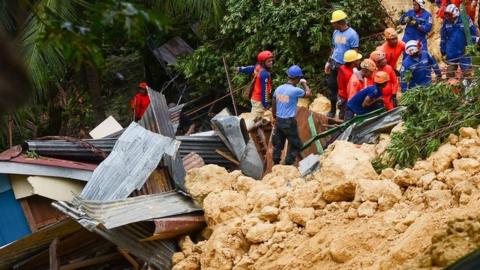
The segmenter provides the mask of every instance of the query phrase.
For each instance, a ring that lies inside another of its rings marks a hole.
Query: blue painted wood
[[[2,246],[9,243],[22,238],[25,236],[30,234],[31,232],[24,214],[23,210],[20,205],[20,203],[16,200],[13,191],[14,190],[10,190],[0,193],[0,246]]]

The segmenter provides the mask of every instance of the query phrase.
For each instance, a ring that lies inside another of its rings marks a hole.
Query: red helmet
[[[268,51],[263,51],[258,54],[257,57],[257,61],[260,63],[264,62],[269,59],[274,57],[272,52],[267,50]]]
[[[142,89],[147,90],[148,85],[147,84],[146,82],[142,82],[137,86]]]

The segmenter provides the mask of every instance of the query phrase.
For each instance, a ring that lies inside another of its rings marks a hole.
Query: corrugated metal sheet
[[[187,172],[191,169],[195,168],[199,168],[205,165],[205,163],[201,156],[200,156],[194,152],[189,153],[189,154],[182,158],[183,164],[184,167]]]
[[[153,194],[171,191],[175,189],[172,184],[170,180],[170,176],[166,168],[157,168],[149,177],[148,179],[141,189],[133,192],[131,197],[137,196]]]
[[[168,110],[170,114],[170,120],[173,125],[175,133],[176,133],[177,130],[180,123],[181,112],[185,104],[181,104],[174,107],[169,108]]]
[[[230,151],[225,145],[223,141],[219,137],[215,135],[216,136],[177,136],[176,139],[181,142],[179,150],[179,155],[183,158],[193,152],[197,153],[204,160],[205,164],[214,164],[231,169],[237,168],[237,166],[224,158],[215,151],[219,150],[232,156],[234,155]]]
[[[158,61],[165,62],[169,65],[177,63],[177,56],[185,55],[193,53],[193,49],[182,39],[179,37],[174,37],[166,43],[160,47],[153,50],[154,55]]]
[[[54,225],[45,228],[20,240],[18,240],[10,244],[0,248],[0,269],[11,269],[12,264],[16,262],[29,257],[47,247],[52,240],[56,238],[60,238],[75,232],[81,229],[80,225],[71,219],[67,219]]]
[[[94,162],[99,162],[105,159],[110,153],[118,138],[109,138],[107,139],[85,140],[29,140],[24,143],[24,151],[33,151],[42,156],[61,158],[71,160],[78,160]]]
[[[86,219],[93,219],[93,222],[101,223],[105,228],[110,229],[137,222],[166,217],[200,211],[202,210],[192,202],[189,198],[179,194],[174,191],[156,194],[134,197],[121,200],[112,201],[108,202],[92,201],[77,199],[70,205],[64,202],[57,202],[53,205],[62,211],[66,212],[63,208],[73,207]]]
[[[170,114],[168,110],[168,106],[164,95],[148,87],[148,94],[150,98],[150,104],[142,118],[139,122],[141,126],[153,132],[169,137],[174,137],[175,133],[174,125],[170,121]]]
[[[154,235],[144,240],[147,241],[155,240],[170,239],[175,238],[182,235],[194,233],[202,229],[206,226],[204,215],[200,214],[188,214],[190,215],[185,215],[173,217],[169,217],[155,220],[155,230]]]
[[[126,198],[136,189],[141,189],[149,176],[158,165],[164,155],[168,155],[172,156],[177,150],[179,143],[173,139],[162,136],[151,132],[143,128],[134,121],[121,136],[116,143],[112,152],[96,169],[80,196],[85,199],[106,201]]]
[[[249,136],[244,119],[234,116],[225,116],[217,115],[211,121],[215,128],[218,132],[217,133],[227,146],[234,155],[237,160],[241,160],[242,157],[249,139]]]
[[[172,240],[152,241],[142,241],[151,236],[155,228],[152,222],[144,223],[146,222],[134,223],[109,230],[100,225],[95,221],[85,216],[74,208],[66,207],[61,206],[65,213],[74,219],[84,227],[89,230],[96,233],[119,247],[119,248],[127,250],[134,255],[144,261],[159,269],[171,269],[171,259],[176,249],[176,242]]]

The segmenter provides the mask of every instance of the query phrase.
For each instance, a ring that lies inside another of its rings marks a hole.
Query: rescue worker
[[[338,71],[337,81],[338,87],[338,105],[340,113],[339,114],[340,119],[344,118],[345,109],[348,96],[347,87],[351,77],[352,77],[354,69],[358,67],[362,56],[361,54],[354,50],[349,50],[345,52],[343,60],[344,60],[345,64],[341,65]]]
[[[377,69],[375,62],[367,58],[362,61],[360,65],[360,70],[354,69],[353,75],[351,77],[347,86],[347,101],[351,99],[356,93],[365,88],[374,84],[373,79],[373,74]]]
[[[346,20],[347,18],[347,14],[341,10],[337,10],[332,13],[331,22],[334,29],[332,40],[332,51],[328,61],[325,65],[325,74],[328,75],[327,80],[327,85],[330,91],[330,99],[332,106],[329,116],[331,117],[335,117],[338,91],[337,79],[339,67],[345,63],[343,58],[346,51],[353,49],[354,50],[358,50],[359,46],[359,36],[355,30],[349,26]]]
[[[386,109],[391,110],[395,107],[392,99],[397,93],[399,86],[398,79],[393,68],[389,65],[388,65],[386,60],[386,56],[384,52],[379,50],[376,50],[370,54],[370,59],[374,61],[376,65],[377,69],[377,73],[380,72],[386,72],[389,76],[389,80],[382,92],[385,94],[384,103]],[[391,97],[389,98],[386,97]]]
[[[272,86],[272,82],[271,75],[270,71],[273,65],[274,54],[270,51],[266,50],[261,52],[257,55],[257,64],[253,66],[242,67],[238,67],[237,70],[238,72],[254,76],[253,77],[253,82],[249,93],[249,97],[251,102],[252,107],[251,112],[257,119],[262,117],[266,110],[270,109],[270,103]]]
[[[413,8],[401,16],[399,23],[403,25],[406,25],[405,29],[405,33],[403,37],[403,41],[406,42],[412,40],[417,40],[421,41],[423,50],[428,50],[427,43],[427,36],[432,29],[432,17],[430,13],[425,9],[425,0],[413,0]]]
[[[273,95],[272,108],[274,129],[272,143],[273,141],[273,160],[274,164],[279,164],[281,160],[281,155],[284,148],[285,142],[288,138],[289,147],[285,160],[285,165],[293,165],[297,156],[300,152],[303,145],[299,137],[296,120],[297,104],[298,98],[307,97],[311,97],[311,91],[305,79],[303,79],[303,71],[299,66],[293,65],[287,70],[288,83],[282,85],[277,88],[276,89]],[[299,83],[303,85],[304,90],[297,87]]]
[[[378,109],[382,107],[382,103],[384,96],[383,90],[384,90],[389,80],[389,76],[386,72],[380,71],[375,73],[374,80],[375,84],[364,89],[357,93],[347,104],[348,108],[356,115],[362,115]]]
[[[399,76],[397,69],[398,60],[400,56],[404,53],[405,48],[405,44],[403,41],[399,41],[397,32],[392,28],[388,28],[384,30],[384,35],[385,43],[376,49],[380,50],[385,53],[387,64],[391,66]]]
[[[437,63],[433,57],[426,51],[420,50],[420,46],[419,42],[415,40],[411,40],[406,43],[406,51],[407,57],[404,59],[400,73],[401,80],[401,88],[402,92],[406,91],[417,86],[423,86],[430,85],[432,81],[432,75],[431,77],[432,69],[435,73],[437,78],[441,78],[442,74],[440,69]]]
[[[472,69],[472,63],[471,56],[465,53],[465,49],[467,45],[467,39],[465,33],[464,25],[458,8],[453,4],[449,4],[445,10],[445,19],[442,26],[440,34],[441,38],[440,49],[442,57],[447,65],[447,77],[450,78],[454,77],[459,65],[464,74],[467,73],[471,73]],[[477,44],[479,40],[477,36],[477,29],[470,18],[468,18],[469,30],[471,34],[473,44]]]
[[[133,112],[134,117],[134,121],[138,121],[140,120],[147,109],[150,103],[150,99],[147,90],[148,86],[146,82],[141,82],[138,86],[138,91],[135,95],[130,102],[130,106],[134,113]]]
[[[445,19],[445,11],[447,6],[451,4],[453,4],[458,8],[460,9],[460,6],[463,1],[461,0],[436,0],[435,2],[437,6],[439,9],[437,12],[437,16],[443,19]],[[470,18],[474,22],[476,18],[476,11],[478,3],[476,0],[465,0],[464,3],[465,3],[465,7],[466,13]]]

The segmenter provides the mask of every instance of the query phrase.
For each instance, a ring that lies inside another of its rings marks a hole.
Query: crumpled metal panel
[[[81,225],[88,230],[96,233],[119,247],[127,250],[134,255],[157,269],[172,269],[171,259],[176,249],[176,242],[173,240],[151,241],[142,241],[152,236],[155,229],[153,222],[139,222],[130,224],[112,229],[107,229],[96,220],[87,216],[86,214],[63,202],[56,202],[52,205],[75,220]],[[125,213],[126,216],[131,213]]]
[[[247,144],[249,137],[244,120],[242,118],[234,116],[215,116],[211,121],[217,130],[218,136],[223,140],[225,144],[235,156],[237,160],[241,160]]]
[[[373,117],[366,120],[360,123],[357,123],[347,128],[336,140],[347,140],[356,144],[369,143],[375,143],[379,135],[386,132],[389,133],[392,128],[402,121],[402,117],[401,116],[402,112],[406,110],[406,107],[401,106],[392,110]]]
[[[116,143],[111,153],[95,170],[91,178],[80,195],[83,199],[107,201],[126,198],[136,189],[141,189],[149,176],[158,165],[164,155],[170,156],[174,156],[179,146],[179,142],[171,138],[165,137],[151,132],[143,128],[134,121],[121,136]]]
[[[139,122],[141,126],[153,132],[169,137],[173,137],[175,134],[175,130],[173,125],[170,119],[170,114],[166,100],[164,95],[150,88],[147,89],[150,100],[150,104]]]
[[[263,160],[261,158],[256,148],[254,141],[250,140],[246,147],[242,157],[240,161],[240,168],[243,174],[258,180],[262,178],[264,170]]]
[[[108,229],[110,229],[137,222],[154,219],[201,211],[201,209],[192,202],[192,200],[174,191],[133,197],[121,200],[109,201],[110,202],[84,200],[80,198],[75,198],[72,204],[78,211],[83,213],[90,218],[97,220]]]
[[[238,168],[237,166],[226,159],[216,152],[217,149],[233,157],[234,156],[226,146],[224,142],[216,135],[212,136],[177,136],[176,139],[181,142],[179,150],[179,155],[183,158],[193,152],[199,155],[203,160],[205,164],[214,164],[230,169],[234,169]]]

